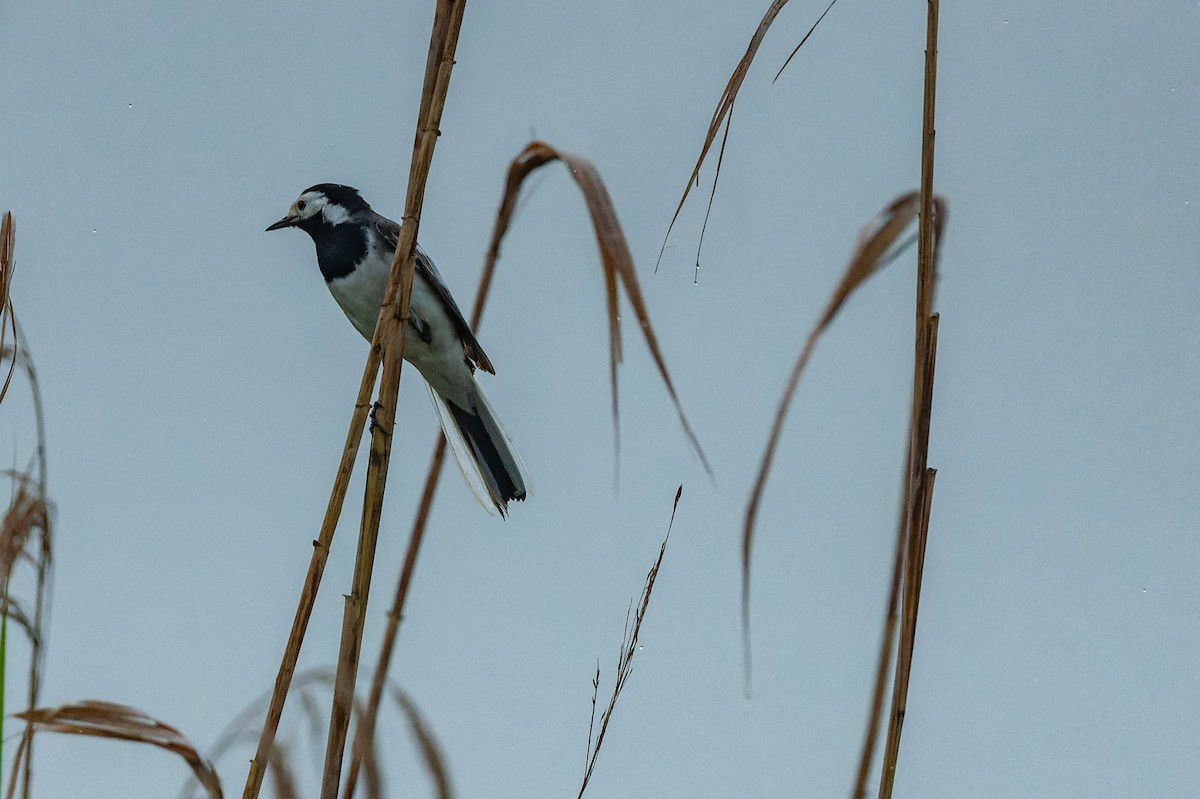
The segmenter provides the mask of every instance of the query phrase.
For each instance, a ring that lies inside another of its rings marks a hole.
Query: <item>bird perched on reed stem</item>
[[[494,370],[432,261],[418,245],[410,305],[409,327],[403,355],[424,377],[447,440],[465,479],[485,507],[506,515],[508,501],[526,499],[529,481],[522,460],[474,377],[476,367],[494,375]],[[374,212],[355,188],[326,182],[306,189],[279,221],[266,228],[270,231],[294,226],[308,233],[315,244],[318,265],[331,293],[356,329],[369,340],[373,337],[399,235],[401,225]]]

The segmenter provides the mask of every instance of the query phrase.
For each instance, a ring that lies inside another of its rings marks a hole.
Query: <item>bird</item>
[[[408,328],[403,356],[424,378],[443,431],[466,482],[486,509],[507,517],[509,501],[526,499],[530,483],[523,461],[476,380],[476,368],[492,374],[496,371],[462,314],[437,268],[419,244],[416,249]],[[309,234],[315,245],[318,267],[332,295],[355,328],[370,342],[374,333],[399,237],[400,224],[375,212],[354,187],[322,182],[303,191],[280,220],[265,228],[269,231],[295,227]]]

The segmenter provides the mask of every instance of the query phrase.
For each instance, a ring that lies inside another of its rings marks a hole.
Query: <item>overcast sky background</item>
[[[635,326],[626,322],[620,485],[614,492],[602,280],[585,207],[561,166],[538,173],[506,241],[481,340],[498,369],[483,385],[533,473],[536,495],[502,522],[480,509],[453,467],[445,473],[413,586],[394,672],[434,727],[461,797],[568,796],[579,790],[596,658],[606,696],[627,610],[659,548],[677,484],[685,490],[630,680],[610,728],[589,795],[600,797],[845,796],[860,748],[885,597],[911,375],[914,255],[900,260],[853,298],[818,349],[793,406],[762,509],[753,561],[754,696],[742,697],[738,525],[785,376],[867,218],[918,181],[925,4],[839,2],[775,86],[770,79],[825,3],[791,2],[767,37],[738,101],[697,283],[692,262],[713,165],[680,221],[657,275],[652,265],[719,94],[767,5],[646,0],[590,4],[525,1],[468,6],[419,235],[464,308],[469,308],[510,159],[534,136],[593,160],[613,194],[678,392],[717,472],[714,488],[689,449]],[[15,304],[42,378],[56,519],[56,568],[43,704],[95,698],[131,704],[176,726],[203,748],[273,681],[352,410],[367,348],[323,287],[309,238],[295,231],[264,234],[304,187],[327,180],[355,185],[380,213],[400,217],[433,3],[5,3],[0,6],[0,201],[17,219]],[[897,797],[1195,797],[1200,733],[1200,414],[1200,166],[1200,3],[945,3],[940,28],[936,186],[950,207],[937,306],[942,315],[930,464],[939,468]],[[135,745],[43,735],[37,740],[36,797],[172,796],[189,772],[179,759]],[[416,372],[406,368],[363,661],[373,662],[437,424]],[[334,664],[355,545],[362,470],[356,475],[300,665]],[[428,791],[408,735],[390,710],[380,740],[393,796]],[[35,435],[22,382],[0,412],[0,455],[23,464]],[[228,796],[240,794],[249,745],[219,763]],[[283,740],[304,740],[305,717],[294,699],[284,718]],[[297,750],[310,776],[320,768],[319,748]],[[5,722],[7,762],[18,726]]]

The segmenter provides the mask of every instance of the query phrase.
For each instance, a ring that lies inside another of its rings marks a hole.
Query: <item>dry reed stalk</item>
[[[375,407],[362,519],[351,594],[346,596],[342,635],[320,799],[336,799],[353,703],[365,618],[390,456],[404,345],[408,326],[416,242],[426,183],[438,135],[466,0],[437,0],[409,178],[405,210],[391,268],[387,297],[381,308],[375,337],[395,319],[393,331],[386,341],[378,402]]]
[[[15,715],[40,729],[48,731],[122,740],[152,745],[177,754],[186,762],[211,799],[221,799],[222,793],[218,777],[212,766],[178,730],[133,708],[112,703],[88,700],[51,708],[32,709]],[[12,799],[16,788],[14,773],[8,787],[7,798]],[[24,749],[28,740],[23,738],[20,746]]]
[[[416,556],[420,551],[438,482],[438,477],[442,476],[442,465],[446,450],[446,436],[439,433],[425,481],[412,530],[408,537],[408,548],[396,587],[396,594],[388,613],[388,619],[379,648],[379,655],[371,682],[371,691],[368,695],[365,714],[354,729],[354,740],[350,748],[350,763],[346,773],[346,784],[342,788],[342,797],[352,799],[359,777],[359,771],[369,745],[373,743],[383,689],[391,664],[391,657],[396,647],[396,637],[400,631],[400,622],[404,612],[404,604],[408,599],[408,589],[413,580],[413,572],[416,568]],[[476,300],[470,328],[477,331],[483,306]]]
[[[33,625],[36,634],[33,641],[26,703],[31,710],[39,703],[42,665],[45,657],[45,640],[46,607],[53,562],[53,517],[47,491],[46,440],[44,411],[40,383],[30,350],[19,326],[15,326],[14,360],[18,360],[25,372],[33,406],[36,436],[36,484],[41,497],[48,510],[37,539],[37,554],[34,558],[37,573],[35,591]],[[26,780],[22,794],[28,799],[32,757],[32,746],[26,748]]]
[[[905,713],[915,639],[916,626],[935,471],[928,467],[928,452],[939,318],[933,311],[937,264],[937,240],[945,217],[935,207],[933,188],[934,169],[937,45],[939,0],[927,0],[927,18],[922,129],[921,178],[915,334],[914,379],[907,479],[911,489],[906,494],[909,505],[902,613],[888,732],[881,771],[879,799],[891,799]]]
[[[914,650],[916,623],[928,530],[929,515],[936,470],[928,468],[919,500],[914,507],[920,515],[910,534],[905,559],[899,638],[893,686],[893,693],[888,732],[884,749],[884,764],[881,772],[880,797],[890,797],[898,758],[901,732],[907,705],[907,694]]]
[[[883,773],[894,772],[899,746],[898,731],[906,709],[906,694],[915,634],[916,614],[936,469],[928,469],[921,475],[905,474],[903,499],[899,510],[884,627],[878,656],[867,727],[852,797],[864,797],[882,717],[885,689],[897,624],[902,623],[893,686],[893,700]],[[913,462],[913,442],[920,439],[922,428],[926,443],[931,416],[932,384],[935,350],[931,347],[925,367],[927,378],[917,414],[910,422],[909,464]],[[935,349],[937,316],[930,318],[933,336],[930,342]]]
[[[405,213],[386,295],[372,340],[342,456],[318,539],[314,541],[314,552],[310,562],[255,756],[252,760],[243,793],[243,799],[254,799],[258,796],[322,576],[366,423],[370,394],[385,351],[399,334],[401,339],[397,353],[402,352],[405,319],[413,269],[412,256],[416,238],[415,226],[436,139],[441,112],[465,0],[438,0],[423,85]],[[397,295],[402,293],[403,308],[397,308]],[[418,201],[416,214],[410,210],[414,200]],[[331,731],[331,747],[336,745]],[[448,42],[450,46],[449,54],[444,51]],[[436,105],[437,120],[432,116]],[[336,711],[340,717],[345,708]],[[394,403],[390,418],[394,418]]]
[[[446,439],[440,432],[433,454],[399,578],[392,607],[389,611],[364,715],[356,727],[351,749],[351,757],[342,794],[345,799],[354,797],[360,767],[373,740],[384,686],[390,666],[399,627],[415,567],[416,559],[426,531],[428,518],[445,455]],[[477,300],[471,323],[472,330],[477,330],[483,303]]]
[[[617,701],[631,673],[632,661],[636,651],[641,626],[646,614],[651,596],[664,556],[682,491],[682,484],[677,489],[667,530],[655,563],[648,572],[631,629],[628,614],[617,666],[613,691],[601,718],[599,731],[595,736],[595,746],[591,746],[594,725],[596,697],[599,681],[599,667],[593,681],[592,714],[588,735],[589,749],[584,775],[578,797],[582,797],[591,779],[603,741]]]
[[[366,423],[371,390],[374,386],[383,349],[381,332],[378,328],[372,341],[330,498],[317,539],[312,542],[314,549],[301,591],[300,597],[267,710],[255,755],[252,759],[243,793],[243,799],[253,799],[258,796],[267,769],[288,693],[291,686],[307,627],[316,599]]]
[[[618,285],[623,287],[677,412],[686,435],[710,475],[712,471],[700,445],[687,420],[661,353],[640,289],[630,252],[610,197],[595,167],[588,160],[534,140],[510,163],[505,188],[470,319],[472,330],[478,330],[495,273],[501,244],[511,222],[521,187],[528,176],[539,167],[560,159],[567,166],[584,196],[595,229],[606,289],[607,315],[610,333],[610,374],[613,398],[614,436],[618,435],[616,366],[621,361],[621,341],[616,291]],[[398,583],[393,604],[389,612],[371,689],[367,702],[367,715],[356,730],[343,796],[353,797],[361,747],[372,738],[378,711],[417,557],[423,539],[445,452],[445,438],[439,437],[431,461]]]

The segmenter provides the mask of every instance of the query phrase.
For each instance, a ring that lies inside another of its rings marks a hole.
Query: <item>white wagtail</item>
[[[424,377],[444,432],[465,479],[484,506],[506,514],[508,501],[526,498],[528,481],[522,461],[472,374],[477,367],[494,375],[493,366],[479,344],[432,261],[418,245],[410,305],[410,322],[403,355]],[[353,325],[369,341],[373,336],[398,240],[401,225],[374,212],[354,187],[325,183],[306,189],[278,222],[268,226],[267,231],[295,226],[308,233],[315,243],[318,265],[328,288]]]

